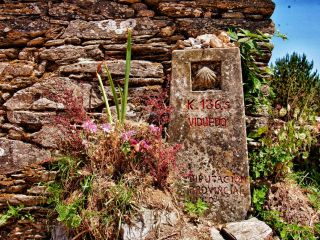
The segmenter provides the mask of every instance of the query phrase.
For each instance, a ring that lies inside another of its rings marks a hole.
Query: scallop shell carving
[[[211,89],[216,85],[217,77],[214,71],[207,67],[203,67],[197,72],[196,76],[196,80],[193,84],[194,89],[202,90],[203,89]]]

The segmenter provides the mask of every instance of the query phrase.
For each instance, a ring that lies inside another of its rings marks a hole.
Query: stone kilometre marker
[[[218,49],[202,49],[178,50],[173,52],[172,67],[171,97],[170,103],[174,110],[170,121],[169,133],[171,141],[183,144],[184,149],[180,152],[178,162],[188,174],[187,180],[189,188],[187,192],[193,196],[199,196],[211,205],[209,216],[215,223],[222,223],[245,219],[250,203],[249,168],[248,164],[242,79],[239,48],[220,48]]]

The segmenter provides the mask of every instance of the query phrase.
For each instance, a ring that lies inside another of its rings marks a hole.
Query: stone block
[[[0,138],[0,163],[1,167],[0,170],[0,174],[6,174],[18,171],[31,164],[43,161],[48,159],[52,156],[49,151],[43,149],[39,149],[39,148],[33,145],[19,141]]]
[[[261,221],[256,218],[255,218],[250,219],[245,221],[229,223],[225,225],[222,230],[223,235],[228,239],[241,240],[272,240],[273,238],[273,232],[271,228],[265,223]]]
[[[210,204],[209,216],[216,224],[245,219],[250,205],[249,167],[247,155],[246,133],[241,69],[240,62],[240,53],[238,48],[218,48],[216,49],[184,50],[173,51],[172,74],[170,103],[174,110],[170,120],[169,131],[170,141],[183,144],[184,148],[179,154],[178,162],[189,176],[186,180],[190,190],[183,194],[203,199]]]

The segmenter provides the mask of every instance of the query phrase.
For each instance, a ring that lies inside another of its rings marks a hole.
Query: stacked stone
[[[57,147],[55,141],[58,133],[52,123],[52,118],[65,110],[63,104],[54,101],[45,94],[50,89],[57,95],[62,95],[66,89],[73,90],[75,95],[83,97],[84,108],[89,112],[101,114],[103,107],[95,73],[98,65],[105,60],[114,78],[121,83],[124,73],[126,41],[125,27],[133,27],[133,57],[130,84],[130,109],[140,109],[144,97],[164,87],[169,79],[171,64],[171,54],[177,42],[205,34],[211,34],[230,28],[241,28],[273,34],[274,26],[270,18],[275,6],[272,0],[195,0],[191,1],[159,0],[119,0],[115,1],[97,0],[72,0],[60,1],[30,0],[2,0],[0,4],[0,165],[3,170],[0,174],[0,179],[8,179],[10,173],[21,171],[30,164],[40,162],[49,156],[51,150]],[[11,188],[5,188],[0,194],[0,200],[6,194],[6,201],[15,205],[15,191],[9,194]],[[258,59],[262,67],[267,64],[272,54],[268,52],[263,59]],[[134,114],[138,119],[141,115],[137,110]]]
[[[8,205],[16,207],[18,209],[16,218],[9,218],[5,223],[1,223],[0,228],[0,239],[6,240],[9,239],[15,240],[28,239],[46,239],[49,237],[48,230],[48,224],[50,213],[50,209],[44,207],[47,201],[48,194],[47,194],[45,184],[55,179],[57,172],[48,170],[42,166],[35,164],[31,164],[25,167],[16,166],[22,170],[15,171],[12,168],[11,170],[0,168],[0,212],[3,214],[7,214]],[[19,152],[13,153],[15,154],[14,159],[18,161],[32,160],[28,154],[29,148],[33,147],[24,143],[12,142],[12,144],[18,144],[16,147]],[[42,186],[38,184],[42,182]]]

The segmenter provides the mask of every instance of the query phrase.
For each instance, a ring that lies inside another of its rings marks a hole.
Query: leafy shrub
[[[148,98],[146,102],[146,109],[150,114],[148,121],[151,124],[153,124],[157,126],[166,126],[170,121],[170,115],[174,109],[170,106],[168,106],[167,101],[169,97],[168,95],[168,91],[167,90],[163,90],[161,91],[160,91],[155,94],[148,96]]]
[[[263,186],[259,188],[254,188],[252,196],[252,203],[255,210],[258,214],[263,210],[263,208],[267,194],[268,190],[269,189],[265,186]]]
[[[118,178],[127,172],[138,170],[151,175],[156,186],[163,187],[166,185],[166,181],[169,174],[169,170],[175,167],[175,163],[176,155],[180,148],[180,145],[169,145],[162,137],[162,128],[147,124],[133,125],[127,123],[123,129],[114,128],[107,134],[101,135],[97,135],[99,144],[98,146],[93,145],[93,147],[91,158],[96,165],[101,169],[105,169],[105,172],[111,174],[114,178]]]
[[[263,185],[259,187],[254,187],[253,191],[252,200],[252,204],[254,211],[255,215],[265,222],[284,240],[295,240],[300,239],[302,240],[307,239],[313,240],[318,239],[319,234],[319,230],[316,224],[313,226],[305,226],[297,224],[291,223],[286,222],[280,215],[280,211],[271,210],[267,210],[265,207],[266,198],[270,192],[269,187]]]
[[[294,114],[300,115],[307,110],[307,113],[315,111],[319,113],[320,109],[320,79],[317,71],[313,71],[313,61],[309,62],[305,54],[301,55],[294,53],[291,55],[287,54],[284,58],[279,59],[275,62],[274,71],[274,76],[272,80],[272,85],[277,97],[274,100],[274,105],[279,104],[289,111],[288,119],[292,118]]]
[[[308,226],[301,226],[297,224],[290,224],[285,222],[280,216],[279,212],[275,211],[262,211],[260,214],[261,218],[277,232],[282,240],[303,240],[307,239],[310,240],[314,240],[318,239],[319,235],[319,231],[318,230]]]
[[[7,223],[9,219],[13,218],[17,218],[19,217],[21,213],[20,213],[23,208],[23,206],[22,205],[18,206],[13,206],[9,205],[8,208],[8,210],[4,213],[0,215],[0,227],[6,224]]]
[[[307,61],[306,57],[293,54],[277,61],[274,68],[263,68],[257,64],[264,54],[272,49],[271,36],[263,33],[254,33],[242,29],[237,32],[229,31],[229,35],[240,49],[242,64],[246,110],[251,113],[260,113],[260,109],[267,109],[269,113],[273,112],[275,117],[280,117],[288,122],[279,124],[279,121],[269,121],[269,125],[248,133],[248,140],[258,142],[258,147],[250,149],[249,155],[251,167],[250,174],[253,179],[252,205],[256,216],[267,222],[277,233],[283,239],[319,239],[319,224],[313,227],[290,224],[280,217],[280,213],[275,211],[269,211],[265,208],[266,198],[268,194],[268,187],[271,182],[280,181],[287,177],[292,175],[292,170],[305,171],[303,177],[299,181],[305,184],[309,193],[309,198],[314,207],[318,208],[319,193],[317,179],[318,160],[314,161],[315,155],[313,150],[316,142],[316,133],[314,125],[314,112],[319,112],[320,103],[319,92],[319,77],[317,73],[312,71],[313,64]],[[278,34],[282,39],[287,37]]]
[[[189,215],[199,217],[204,215],[205,213],[209,208],[208,204],[206,202],[199,198],[196,202],[193,202],[189,200],[185,202],[184,206],[185,208],[185,210]]]
[[[84,122],[88,119],[86,111],[83,104],[83,98],[80,96],[75,96],[74,92],[70,89],[66,89],[59,94],[55,94],[55,89],[49,89],[44,93],[48,98],[58,103],[62,103],[64,107],[64,111],[59,113],[58,115],[53,118],[54,125],[58,128],[59,134],[61,137],[60,139],[56,139],[57,148],[66,153],[70,155],[77,156],[81,155],[84,150],[84,146],[79,130],[76,126]],[[58,89],[64,89],[64,86],[60,83],[55,87]]]
[[[269,86],[269,78],[273,73],[271,69],[267,67],[259,67],[256,60],[264,56],[265,52],[264,49],[271,51],[273,47],[270,41],[272,36],[270,34],[258,32],[254,33],[244,29],[240,29],[237,33],[231,30],[228,32],[231,39],[240,48],[242,68],[244,87],[244,92],[246,109],[255,112],[259,111],[262,105],[265,106],[270,107],[270,99],[273,95],[272,89]]]
[[[307,126],[299,126],[296,121],[288,121],[284,126],[279,129],[265,129],[265,137],[257,139],[261,144],[261,146],[258,150],[249,152],[249,156],[251,161],[251,176],[255,179],[263,177],[269,179],[278,180],[286,176],[291,172],[293,165],[293,160],[299,158],[305,159],[308,158],[308,154],[310,147],[314,141],[314,132]]]
[[[58,203],[55,208],[58,214],[58,216],[57,220],[66,224],[67,227],[72,228],[76,228],[80,226],[82,221],[82,219],[79,214],[78,211],[79,205],[81,201],[78,201],[71,204],[68,204]]]

